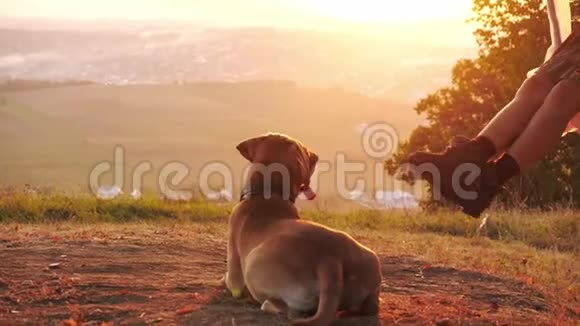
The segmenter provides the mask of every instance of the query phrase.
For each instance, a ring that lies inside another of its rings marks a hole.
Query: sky
[[[350,23],[386,24],[451,21],[463,22],[469,15],[471,0],[297,0],[96,0],[0,0],[0,16],[81,19],[122,19],[183,21],[218,24],[251,25],[290,25],[300,27],[308,27],[324,21],[332,21]]]

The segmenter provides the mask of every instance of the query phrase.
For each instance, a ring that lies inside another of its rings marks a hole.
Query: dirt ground
[[[288,320],[283,316],[272,316],[260,311],[258,305],[249,299],[232,299],[218,282],[225,270],[225,241],[222,236],[214,236],[209,232],[188,232],[181,230],[159,230],[150,228],[141,230],[122,229],[112,233],[98,231],[70,230],[59,232],[21,232],[0,234],[0,325],[143,325],[148,324],[171,325],[286,325]],[[390,256],[381,254],[383,277],[381,311],[378,318],[342,317],[337,320],[336,325],[529,325],[580,324],[580,319],[574,307],[555,303],[550,297],[521,282],[476,272],[431,265],[408,256]]]

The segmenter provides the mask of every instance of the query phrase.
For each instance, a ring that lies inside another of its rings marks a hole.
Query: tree
[[[479,49],[477,59],[460,59],[452,69],[452,84],[440,89],[419,101],[414,110],[428,119],[430,125],[417,127],[406,142],[402,143],[399,149],[386,163],[386,170],[393,175],[403,159],[414,151],[425,150],[436,152],[444,150],[453,135],[475,136],[488,121],[505,105],[510,101],[525,78],[528,71],[540,65],[550,44],[549,22],[543,0],[473,0],[473,15],[469,20],[477,26],[474,34]],[[507,190],[499,199],[505,203],[538,207],[547,207],[557,203],[562,203],[580,206],[580,135],[569,135],[563,141],[558,150],[543,160],[532,170],[510,182],[507,186]],[[574,0],[570,3],[574,19],[574,28],[578,27],[580,0]]]

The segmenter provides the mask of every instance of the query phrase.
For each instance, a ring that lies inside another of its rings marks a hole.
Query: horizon
[[[300,0],[296,1],[284,0],[250,0],[243,3],[231,0],[218,0],[211,3],[190,3],[180,0],[170,0],[169,3],[156,0],[142,3],[132,0],[125,0],[120,4],[112,0],[106,0],[96,3],[86,1],[56,0],[49,3],[33,0],[24,0],[17,3],[0,3],[0,28],[12,27],[30,29],[42,29],[46,25],[58,28],[74,28],[78,26],[88,26],[92,29],[103,29],[129,25],[153,24],[229,28],[266,27],[305,30],[315,30],[364,35],[381,38],[400,38],[433,40],[438,39],[446,43],[474,47],[473,26],[466,22],[471,13],[471,0],[451,0],[435,3],[428,0],[417,0],[412,2],[365,0],[356,2],[343,0],[338,1],[318,0],[312,1]],[[31,21],[38,24],[31,27]]]

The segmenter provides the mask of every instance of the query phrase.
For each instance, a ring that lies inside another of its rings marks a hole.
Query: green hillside
[[[0,182],[4,184],[20,184],[51,185],[61,188],[86,189],[90,168],[100,161],[112,159],[114,146],[121,145],[125,148],[128,171],[125,176],[127,181],[136,163],[145,160],[153,163],[154,171],[146,175],[144,181],[148,188],[154,187],[157,177],[157,169],[165,163],[172,161],[181,161],[191,168],[186,184],[193,185],[203,164],[213,161],[223,161],[232,167],[238,181],[245,163],[234,147],[240,140],[268,131],[283,132],[300,139],[320,155],[321,159],[333,161],[337,152],[345,152],[349,159],[366,160],[367,156],[362,152],[357,124],[385,121],[394,126],[402,137],[406,137],[419,120],[408,106],[383,99],[375,99],[337,89],[303,88],[289,82],[266,81],[239,83],[201,83],[182,85],[157,85],[123,86],[86,85],[0,93]],[[325,193],[333,193],[332,179],[328,176],[320,181],[328,186]],[[125,187],[129,192],[132,186],[127,183]]]

